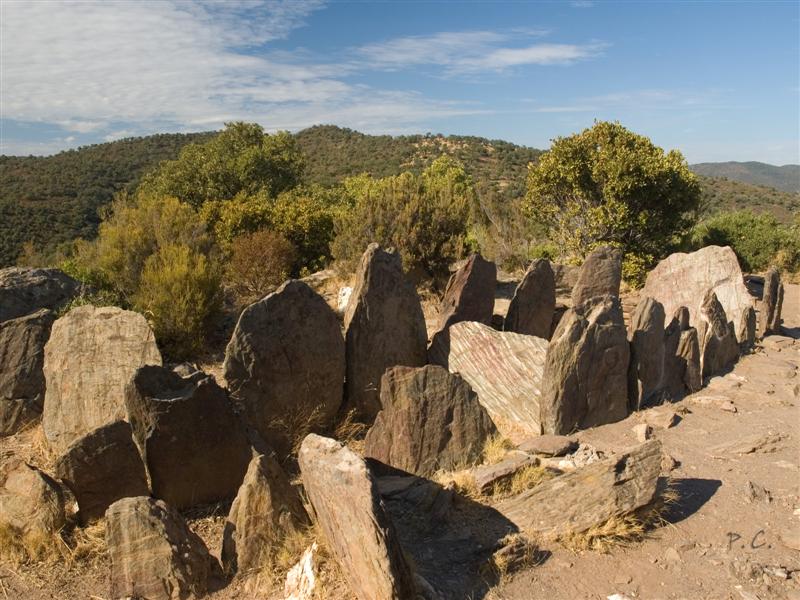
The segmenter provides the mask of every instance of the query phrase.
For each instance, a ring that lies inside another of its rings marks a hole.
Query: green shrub
[[[282,234],[268,230],[263,230],[240,236],[233,241],[226,269],[226,282],[236,295],[240,304],[248,304],[258,300],[273,290],[290,276],[296,260],[296,249]]]

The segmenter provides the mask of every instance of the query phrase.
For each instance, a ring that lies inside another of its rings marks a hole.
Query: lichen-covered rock
[[[777,269],[771,268],[764,277],[764,285],[760,310],[760,316],[758,325],[759,335],[763,337],[768,335],[780,333],[782,305],[784,293],[783,285],[780,281],[780,275]]]
[[[753,301],[745,286],[742,272],[735,254],[730,247],[709,246],[691,253],[674,253],[663,260],[648,274],[645,285],[641,292],[641,296],[649,296],[663,304],[666,314],[673,314],[681,306],[687,307],[690,317],[690,324],[699,329],[700,309],[707,292],[711,289],[716,295],[730,321],[739,324],[743,310],[753,305]]]
[[[439,470],[450,470],[479,462],[485,442],[496,433],[495,426],[468,383],[458,375],[453,375],[440,366],[430,365],[421,368],[395,367],[387,370],[381,381],[381,402],[383,407],[366,437],[364,455],[413,474],[429,476]]]
[[[588,255],[582,266],[576,283],[572,291],[572,307],[577,307],[591,299],[608,295],[613,296],[619,296],[622,271],[621,263],[622,259],[622,253],[621,249],[604,246],[598,248]]]
[[[45,347],[44,372],[46,383],[45,405],[43,411],[43,428],[51,448],[57,453],[63,453],[73,441],[99,427],[123,418],[125,414],[124,389],[138,368],[144,365],[161,365],[161,359],[152,330],[141,314],[114,307],[96,307],[87,305],[75,308],[54,322],[49,339]]]
[[[647,296],[638,303],[631,319],[629,329],[630,351],[628,392],[630,410],[638,410],[642,407],[660,400],[664,373],[665,355],[665,331],[664,327],[665,315],[663,305]]]
[[[298,457],[305,490],[316,515],[316,519],[324,534],[334,558],[340,564],[354,594],[359,598],[374,600],[408,600],[416,597],[414,578],[399,543],[397,535],[382,503],[376,484],[363,459],[335,440],[311,434],[303,441]]]
[[[55,481],[38,469],[16,458],[5,459],[0,466],[0,524],[23,539],[32,538],[40,541],[57,533],[65,524],[64,498],[61,489]]]
[[[244,426],[234,413],[226,392],[209,376],[199,381],[193,377],[184,379],[170,369],[157,366],[145,366],[138,370],[126,388],[126,407],[134,438],[141,451],[150,480],[153,495],[178,509],[214,502],[234,497],[241,483],[251,458],[251,448]]]
[[[122,498],[149,495],[149,489],[143,461],[133,440],[130,424],[121,420],[101,427],[74,441],[56,461],[54,475],[70,489],[78,502],[80,519],[84,524],[101,518],[112,503]]]
[[[361,418],[371,422],[381,408],[379,396],[381,377],[387,368],[395,366],[423,366],[427,361],[426,341],[427,335],[424,317],[416,289],[403,272],[399,254],[385,252],[376,244],[370,244],[361,259],[355,284],[345,316],[347,411],[353,410]]]
[[[627,384],[629,355],[629,346],[620,301],[611,295],[589,300],[567,311],[559,324],[548,347],[542,378],[541,419],[543,433],[568,434],[576,430],[618,421],[626,417],[628,413]]]
[[[702,377],[704,378],[723,373],[732,367],[739,357],[739,348],[734,329],[733,323],[728,321],[725,311],[713,291],[709,290],[705,296],[699,312],[699,321],[698,334],[700,349],[700,359]]]
[[[265,439],[282,454],[288,454],[298,426],[312,430],[328,428],[332,424],[342,403],[345,372],[345,346],[338,319],[323,298],[302,281],[293,280],[285,283],[274,292],[246,308],[242,313],[226,350],[224,366],[225,378],[232,398],[240,406],[247,421]]]
[[[11,267],[0,269],[0,322],[30,314],[42,309],[57,310],[69,302],[80,292],[81,284],[58,269],[49,269]]]
[[[0,322],[0,437],[13,434],[40,418],[45,394],[45,380],[43,370],[44,350],[55,315],[51,310],[42,309],[28,315]]]
[[[162,501],[146,497],[133,497],[119,500],[110,506],[106,513],[106,542],[111,563],[110,574],[112,598],[145,598],[149,600],[184,600],[200,598],[205,595],[214,562],[202,540],[190,530],[177,512]]]
[[[538,259],[531,262],[510,303],[504,323],[504,330],[549,339],[555,309],[556,295],[554,273],[547,259]]]
[[[224,527],[221,560],[224,571],[229,574],[236,572],[244,575],[256,571],[267,563],[267,559],[277,553],[286,537],[308,525],[309,521],[297,491],[292,486],[287,476],[274,457],[262,454],[253,457],[231,508]]]
[[[459,373],[478,395],[479,402],[486,410],[500,432],[509,439],[516,440],[541,433],[540,404],[542,376],[548,344],[546,339],[510,332],[500,332],[480,323],[472,322],[461,322],[450,327],[447,346],[431,347],[430,362],[444,366],[452,373]]]

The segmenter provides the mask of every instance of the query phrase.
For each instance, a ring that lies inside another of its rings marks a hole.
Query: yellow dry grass
[[[514,448],[514,446],[512,442],[500,435],[495,435],[486,440],[482,453],[483,460],[485,464],[495,464],[503,460],[508,451]]]
[[[497,482],[493,487],[490,495],[494,497],[504,497],[516,495],[530,489],[555,476],[554,472],[541,465],[530,465],[521,469],[508,479]]]
[[[357,421],[355,410],[350,410],[336,427],[334,431],[334,438],[345,444],[350,449],[360,455],[363,455],[364,449],[364,439],[369,428],[367,424]]]
[[[540,560],[537,550],[537,546],[521,533],[509,534],[500,541],[501,549],[494,553],[484,567],[484,574],[491,577],[499,584],[505,583],[513,573],[539,564]],[[517,547],[518,552],[506,552],[505,549]]]
[[[51,564],[62,560],[66,555],[67,549],[59,534],[47,534],[39,531],[23,532],[6,523],[0,523],[0,561],[16,566],[34,563]]]
[[[475,499],[479,499],[481,494],[478,488],[474,477],[471,472],[464,470],[458,470],[456,471],[438,472],[433,476],[433,480],[444,487],[451,487],[459,494],[468,498]]]

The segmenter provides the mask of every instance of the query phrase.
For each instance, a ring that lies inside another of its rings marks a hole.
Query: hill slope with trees
[[[724,178],[732,181],[773,188],[781,191],[793,193],[800,193],[800,165],[787,165],[779,166],[758,162],[721,162],[717,163],[700,163],[689,166],[696,174],[714,178]]]

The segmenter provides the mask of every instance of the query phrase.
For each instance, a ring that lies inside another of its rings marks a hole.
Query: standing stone
[[[191,531],[178,513],[162,501],[146,497],[133,497],[119,500],[110,506],[106,513],[106,541],[110,558],[111,598],[145,598],[149,600],[183,600],[202,597],[207,591],[208,579],[213,567],[213,560],[201,538]]]
[[[233,497],[242,481],[251,457],[250,445],[244,428],[235,414],[225,391],[209,376],[199,381],[193,377],[184,379],[169,369],[156,366],[145,366],[138,370],[126,389],[126,407],[135,440],[142,453],[154,496],[162,499],[177,509],[215,502]]]
[[[414,474],[429,476],[440,470],[451,471],[480,461],[485,442],[497,432],[494,425],[469,384],[459,376],[451,374],[441,366],[429,365],[421,368],[395,367],[387,370],[381,381],[381,403],[383,407],[367,435],[364,454],[384,463]]]
[[[342,402],[345,371],[345,346],[337,316],[323,298],[302,281],[290,280],[263,299],[247,307],[242,313],[226,350],[224,366],[225,379],[233,399],[241,407],[246,419],[259,433],[283,454],[288,454],[298,428],[314,430],[328,428],[333,422]]]
[[[120,420],[96,429],[72,443],[65,453],[58,458],[53,473],[70,489],[78,502],[80,520],[84,524],[101,519],[110,505],[121,498],[148,495],[149,489],[143,461],[133,440],[130,424]]]
[[[18,537],[23,541],[29,538],[40,542],[56,534],[65,524],[64,498],[61,490],[57,483],[44,473],[16,458],[4,458],[0,466],[0,525],[9,533]]]
[[[141,314],[114,307],[97,307],[86,305],[74,309],[53,323],[50,337],[45,347],[44,372],[46,383],[45,403],[43,413],[43,428],[51,448],[57,453],[63,453],[73,441],[99,427],[125,417],[124,389],[138,368],[144,365],[161,365],[161,357],[152,331]]]
[[[0,269],[0,322],[30,314],[42,309],[57,310],[68,303],[80,292],[81,284],[58,269],[46,269],[12,267]]]
[[[757,317],[755,308],[751,306],[743,310],[737,333],[737,338],[739,341],[740,351],[743,353],[750,351],[755,345],[757,328]]]
[[[372,600],[407,600],[417,597],[412,572],[405,558],[393,525],[384,508],[376,484],[363,459],[337,441],[311,434],[303,442],[299,454],[299,463],[306,492],[316,515],[316,520],[323,532],[334,557],[339,563],[355,597]]]
[[[0,322],[0,437],[13,434],[40,418],[45,394],[45,380],[43,370],[44,350],[55,315],[51,310],[42,309],[28,315]]]
[[[458,373],[478,395],[478,401],[486,410],[499,431],[508,439],[517,440],[541,433],[540,416],[540,404],[542,377],[548,344],[546,339],[509,332],[499,332],[485,325],[473,321],[454,324],[449,330],[449,346],[431,347],[431,362],[445,367],[452,373]]]
[[[771,268],[764,277],[764,285],[762,299],[760,309],[760,316],[758,326],[759,336],[764,337],[768,335],[780,333],[781,313],[784,290],[783,285],[780,281],[780,277],[779,273],[776,269]]]
[[[619,296],[621,280],[621,273],[622,251],[618,248],[604,246],[598,248],[588,255],[581,268],[577,282],[572,291],[572,306],[576,307],[591,299],[606,295]]]
[[[473,254],[467,260],[449,279],[440,307],[439,330],[443,330],[457,322],[466,321],[475,321],[490,325],[494,306],[494,295],[496,283],[496,267],[494,263],[486,260],[479,254]]]
[[[629,329],[630,349],[629,379],[628,383],[629,405],[630,411],[638,410],[647,405],[658,401],[661,394],[665,360],[665,334],[664,325],[665,317],[663,305],[647,296],[639,302],[632,316]]]
[[[692,253],[675,253],[663,260],[648,274],[645,286],[641,292],[641,296],[650,296],[663,304],[666,314],[673,314],[680,306],[688,307],[691,325],[699,328],[700,308],[707,291],[711,290],[715,293],[729,319],[735,323],[739,323],[742,311],[753,305],[753,301],[744,283],[743,275],[735,254],[730,247],[709,246]]]
[[[384,252],[378,245],[372,243],[361,258],[355,285],[345,315],[347,408],[356,411],[358,416],[372,422],[380,409],[379,390],[381,377],[387,368],[399,365],[417,367],[427,363],[426,343],[427,337],[424,315],[415,287],[404,275],[399,254]]]
[[[261,454],[253,457],[225,522],[221,555],[222,567],[227,575],[236,572],[243,574],[256,571],[265,565],[270,557],[276,554],[287,536],[309,525],[309,520],[298,493],[292,486],[286,474],[273,456]]]
[[[619,421],[628,415],[627,382],[629,357],[630,353],[620,300],[612,296],[604,296],[574,307],[565,313],[548,347],[542,380],[541,419],[543,433],[564,435],[576,430]]]
[[[553,271],[548,260],[544,259],[538,259],[532,262],[515,292],[510,304],[504,324],[504,330],[549,339],[555,308],[555,283]]]
[[[737,342],[733,324],[728,321],[725,311],[713,291],[709,290],[705,296],[699,315],[700,320],[698,335],[700,342],[701,364],[702,378],[720,374],[730,369],[739,357],[739,347]]]
[[[702,382],[700,367],[700,354],[698,338],[696,329],[689,326],[689,313],[687,307],[681,307],[676,311],[672,320],[665,330],[665,337],[664,388],[671,400],[676,401],[682,399],[687,393],[692,393],[700,389]]]

